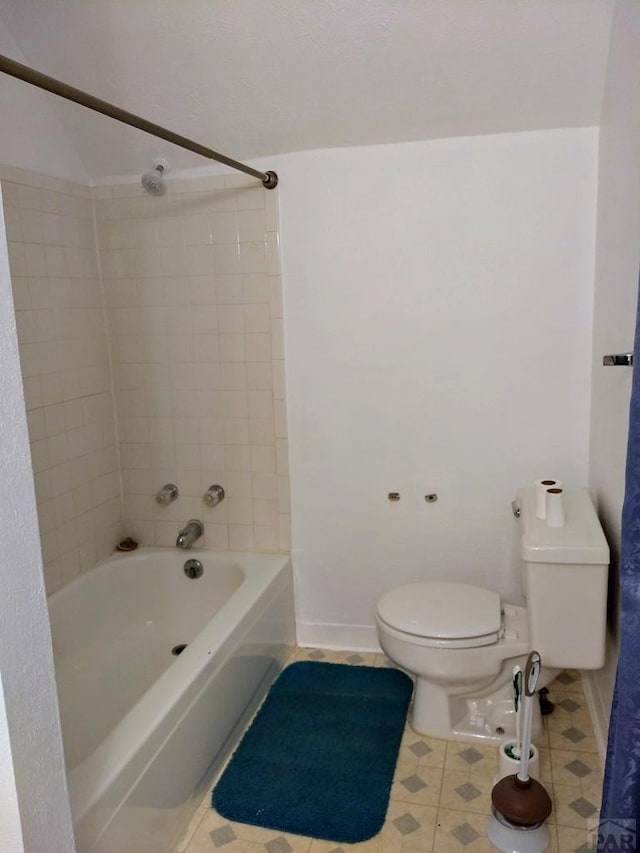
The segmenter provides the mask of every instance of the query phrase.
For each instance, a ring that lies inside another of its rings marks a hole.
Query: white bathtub
[[[142,548],[131,555],[114,556],[53,595],[49,601],[68,783],[78,853],[170,853],[195,809],[214,770],[232,746],[282,666],[295,637],[291,564],[287,556]],[[188,558],[199,558],[205,569],[202,577],[191,581],[183,572],[183,565]],[[172,654],[173,647],[187,643],[187,648],[178,656]]]

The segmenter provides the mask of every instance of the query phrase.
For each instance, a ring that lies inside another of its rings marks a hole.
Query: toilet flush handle
[[[511,506],[513,514],[516,518],[520,518],[521,512],[521,508],[519,504],[515,500],[511,502]]]

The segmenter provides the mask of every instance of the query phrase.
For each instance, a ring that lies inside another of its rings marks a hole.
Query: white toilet
[[[586,488],[564,488],[565,526],[551,527],[536,517],[535,487],[519,489],[514,506],[521,528],[521,567],[525,608],[502,602],[498,592],[473,585],[444,581],[420,581],[390,590],[379,599],[376,616],[379,643],[392,662],[416,677],[411,723],[416,731],[437,737],[467,741],[499,741],[516,733],[511,689],[513,665],[522,663],[531,649],[540,651],[544,667],[537,689],[546,686],[560,668],[598,669],[604,666],[609,549]],[[539,709],[535,702],[534,739],[540,726]]]

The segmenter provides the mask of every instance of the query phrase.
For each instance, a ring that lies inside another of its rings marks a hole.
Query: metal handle
[[[179,488],[174,484],[170,483],[165,485],[156,493],[155,498],[157,503],[163,506],[167,506],[178,498],[179,494]]]
[[[603,357],[603,366],[633,366],[633,353],[624,353],[622,354],[608,354]]]
[[[203,500],[209,507],[215,507],[225,499],[225,491],[222,486],[214,484],[210,486],[203,496]]]
[[[511,502],[511,506],[513,514],[516,518],[520,518],[521,514],[521,508],[518,503],[515,500]]]

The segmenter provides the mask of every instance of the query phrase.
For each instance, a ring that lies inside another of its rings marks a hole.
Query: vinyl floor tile
[[[446,753],[448,741],[416,734],[412,728],[406,725],[402,740],[399,755],[399,761],[416,761],[416,766],[437,767],[444,767]]]
[[[495,849],[489,841],[486,835],[486,824],[489,816],[470,813],[441,807],[438,812],[434,848],[435,853],[477,853],[489,853]]]
[[[397,766],[389,798],[402,802],[437,807],[440,800],[443,769],[439,767],[418,767],[416,763],[399,761]]]
[[[482,853],[495,850],[486,837],[486,824],[490,814],[493,781],[497,770],[497,748],[481,744],[467,744],[428,737],[415,732],[407,721],[402,740],[385,823],[380,833],[370,840],[357,844],[344,844],[292,835],[226,820],[210,808],[210,793],[205,797],[174,853],[343,853]],[[602,768],[578,672],[560,673],[550,687],[550,698],[556,705],[553,715],[543,718],[544,731],[536,741],[541,757],[540,779],[552,797],[554,808],[549,824],[551,843],[548,853],[586,853],[591,828],[599,811],[602,781]],[[383,654],[317,649],[294,649],[290,660],[319,660],[356,665],[391,666]]]
[[[470,770],[486,772],[492,776],[497,772],[498,766],[497,748],[493,745],[470,744],[447,741],[445,766],[446,770],[455,770],[466,771]]]

